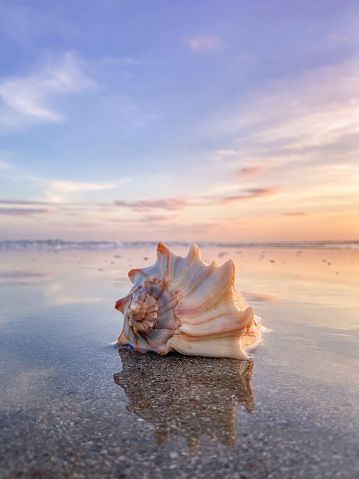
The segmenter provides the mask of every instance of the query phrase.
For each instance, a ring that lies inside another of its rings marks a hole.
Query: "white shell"
[[[157,261],[152,267],[130,270],[128,274],[133,286],[129,294],[117,302],[115,307],[124,314],[123,330],[118,339],[118,344],[129,344],[138,352],[154,351],[163,355],[174,350],[183,354],[197,356],[226,357],[240,359],[248,359],[245,348],[252,347],[261,340],[261,322],[234,286],[235,268],[231,259],[219,267],[213,262],[208,266],[201,258],[200,249],[193,243],[186,258],[175,255],[165,244],[159,243],[157,249]]]

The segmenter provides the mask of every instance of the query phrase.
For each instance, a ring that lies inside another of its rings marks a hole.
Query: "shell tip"
[[[192,260],[198,259],[201,260],[201,254],[199,246],[195,243],[193,242],[189,250],[188,255],[187,257]]]
[[[129,272],[128,270],[128,276],[132,283],[133,283],[136,275],[140,272],[141,272],[141,269],[137,269],[139,268],[135,269],[131,269]]]
[[[159,242],[157,246],[157,255],[168,255],[169,253],[169,249],[164,243],[160,242]]]
[[[123,313],[123,299],[119,299],[115,304],[115,309]]]
[[[227,260],[220,268],[223,272],[226,277],[234,284],[235,276],[235,266],[232,260]]]

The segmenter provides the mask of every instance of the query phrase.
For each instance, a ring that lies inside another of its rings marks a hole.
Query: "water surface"
[[[237,267],[237,285],[272,332],[265,335],[263,343],[252,355],[252,360],[243,362],[227,359],[190,358],[174,354],[163,358],[154,354],[139,355],[125,349],[119,351],[112,345],[120,330],[120,314],[113,309],[115,300],[128,292],[127,269],[150,265],[155,260],[152,245],[128,245],[121,248],[25,250],[3,249],[0,253],[0,347],[1,381],[0,404],[0,474],[1,478],[28,477],[36,478],[213,477],[305,477],[358,477],[359,375],[358,347],[359,343],[359,251],[355,249],[312,248],[247,248],[211,246],[204,247],[204,258],[220,263],[231,257]],[[185,245],[176,245],[176,253],[185,254]]]

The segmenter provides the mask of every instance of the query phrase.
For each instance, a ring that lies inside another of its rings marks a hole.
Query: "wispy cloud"
[[[246,163],[261,158],[277,158],[281,155],[283,161],[291,161],[304,153],[312,158],[329,148],[329,154],[338,156],[338,148],[342,154],[351,151],[359,132],[359,91],[358,87],[359,61],[349,61],[341,64],[310,70],[295,78],[278,80],[258,91],[254,91],[245,98],[233,103],[202,124],[202,131],[207,135],[226,138],[230,149],[237,152],[237,158],[245,159]],[[328,162],[328,156],[319,160],[323,163]]]
[[[287,212],[282,213],[286,216],[295,217],[302,216],[306,216],[308,213],[304,211],[290,211],[288,212]]]
[[[26,75],[0,78],[0,132],[18,128],[31,123],[51,123],[64,121],[65,117],[64,113],[58,110],[53,104],[54,98],[69,95],[78,94],[93,88],[95,84],[83,71],[80,58],[74,52],[68,52],[63,55],[51,58]]]
[[[225,46],[225,42],[219,36],[207,34],[208,35],[202,35],[190,37],[186,39],[186,43],[190,49],[196,51],[200,51],[217,50]]]
[[[264,171],[265,170],[265,166],[263,165],[256,165],[254,166],[249,166],[240,168],[238,172],[240,175],[247,176],[254,176]]]
[[[0,204],[19,206],[59,206],[83,206],[91,204],[94,205],[99,201],[94,194],[101,193],[112,190],[115,191],[132,181],[131,177],[120,176],[114,181],[108,182],[86,181],[80,181],[49,178],[32,173],[23,168],[8,164],[4,164],[4,171],[0,170],[0,179],[13,182],[17,185],[17,192],[21,184],[23,190],[33,192],[29,199],[22,195],[14,198],[13,195],[0,197]]]
[[[127,208],[137,211],[144,212],[149,212],[154,209],[171,210],[169,211],[178,210],[188,206],[188,200],[181,198],[165,198],[163,199],[148,199],[133,201],[118,200],[114,202],[115,206]]]
[[[220,202],[225,204],[238,202],[240,201],[249,200],[257,198],[273,196],[279,192],[273,188],[251,188],[253,189],[248,189],[244,191],[237,195],[228,196],[220,199]]]
[[[161,222],[166,221],[171,218],[169,216],[161,215],[150,215],[150,214],[143,217],[143,221],[148,222]]]
[[[127,178],[123,178],[122,180],[112,183],[103,183],[85,182],[67,181],[51,180],[47,182],[47,188],[46,186],[45,196],[49,202],[60,202],[67,201],[74,198],[77,194],[89,192],[100,192],[114,189],[125,183],[130,180]]]
[[[29,216],[47,213],[50,211],[48,209],[40,208],[18,208],[4,207],[0,207],[0,215],[11,216]]]
[[[17,199],[6,199],[0,198],[0,204],[5,205],[24,206],[41,205],[46,206],[51,205],[51,203],[46,201],[29,200]]]
[[[180,211],[186,209],[190,210],[190,209],[194,208],[222,206],[241,201],[267,197],[276,195],[279,192],[274,188],[253,188],[243,189],[238,192],[238,185],[236,190],[239,194],[228,196],[209,196],[201,195],[194,197],[189,197],[185,198],[181,197],[175,198],[177,197],[158,199],[148,199],[133,201],[118,200],[114,202],[114,206],[131,209],[132,211],[139,212],[145,212],[150,213],[155,210]],[[169,219],[165,216],[159,215],[153,214],[155,215],[147,215],[148,221]],[[103,204],[100,206],[112,206]]]
[[[218,182],[212,186],[213,193],[225,197],[224,203],[239,210],[242,203],[241,215],[250,215],[258,221],[270,214],[282,221],[301,223],[312,217],[328,214],[338,205],[345,204],[348,212],[346,229],[354,230],[348,213],[358,210],[358,191],[359,171],[357,167],[359,154],[359,89],[357,79],[359,75],[359,61],[353,60],[334,65],[312,69],[294,77],[281,79],[267,84],[213,114],[200,128],[200,136],[217,140],[222,150],[216,149],[213,154],[220,161],[212,162],[218,173]],[[244,200],[246,195],[236,193],[240,180],[240,187],[257,189],[264,201],[266,194],[271,202],[271,209],[258,208],[257,201],[250,204],[250,212]],[[307,235],[320,236],[322,224],[318,221]],[[276,196],[272,194],[272,184],[281,194]],[[288,212],[283,213],[283,201]],[[287,231],[283,225],[282,231]]]
[[[114,206],[131,209],[132,211],[150,213],[157,210],[176,211],[187,210],[189,211],[194,208],[203,208],[215,206],[223,206],[242,201],[253,200],[257,198],[263,198],[276,195],[279,191],[275,188],[249,188],[239,190],[237,185],[236,191],[239,193],[229,196],[210,196],[202,195],[194,197],[189,197],[185,199],[180,197],[176,198],[149,199],[133,201],[118,200],[114,202]],[[153,214],[145,217],[150,221],[162,221],[169,218],[162,215]],[[100,206],[111,206],[103,204]]]

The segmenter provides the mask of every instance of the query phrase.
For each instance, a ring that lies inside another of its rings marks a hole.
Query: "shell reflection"
[[[155,426],[155,438],[158,443],[164,443],[170,435],[179,435],[185,438],[190,449],[195,452],[201,437],[205,435],[228,446],[234,446],[236,441],[236,412],[242,404],[248,413],[254,411],[254,402],[251,384],[253,365],[251,360],[244,361],[222,358],[185,357],[173,354],[163,357],[154,354],[142,355],[125,348],[120,348],[119,352],[123,365],[123,370],[114,375],[114,381],[123,388],[128,400],[127,410]]]

